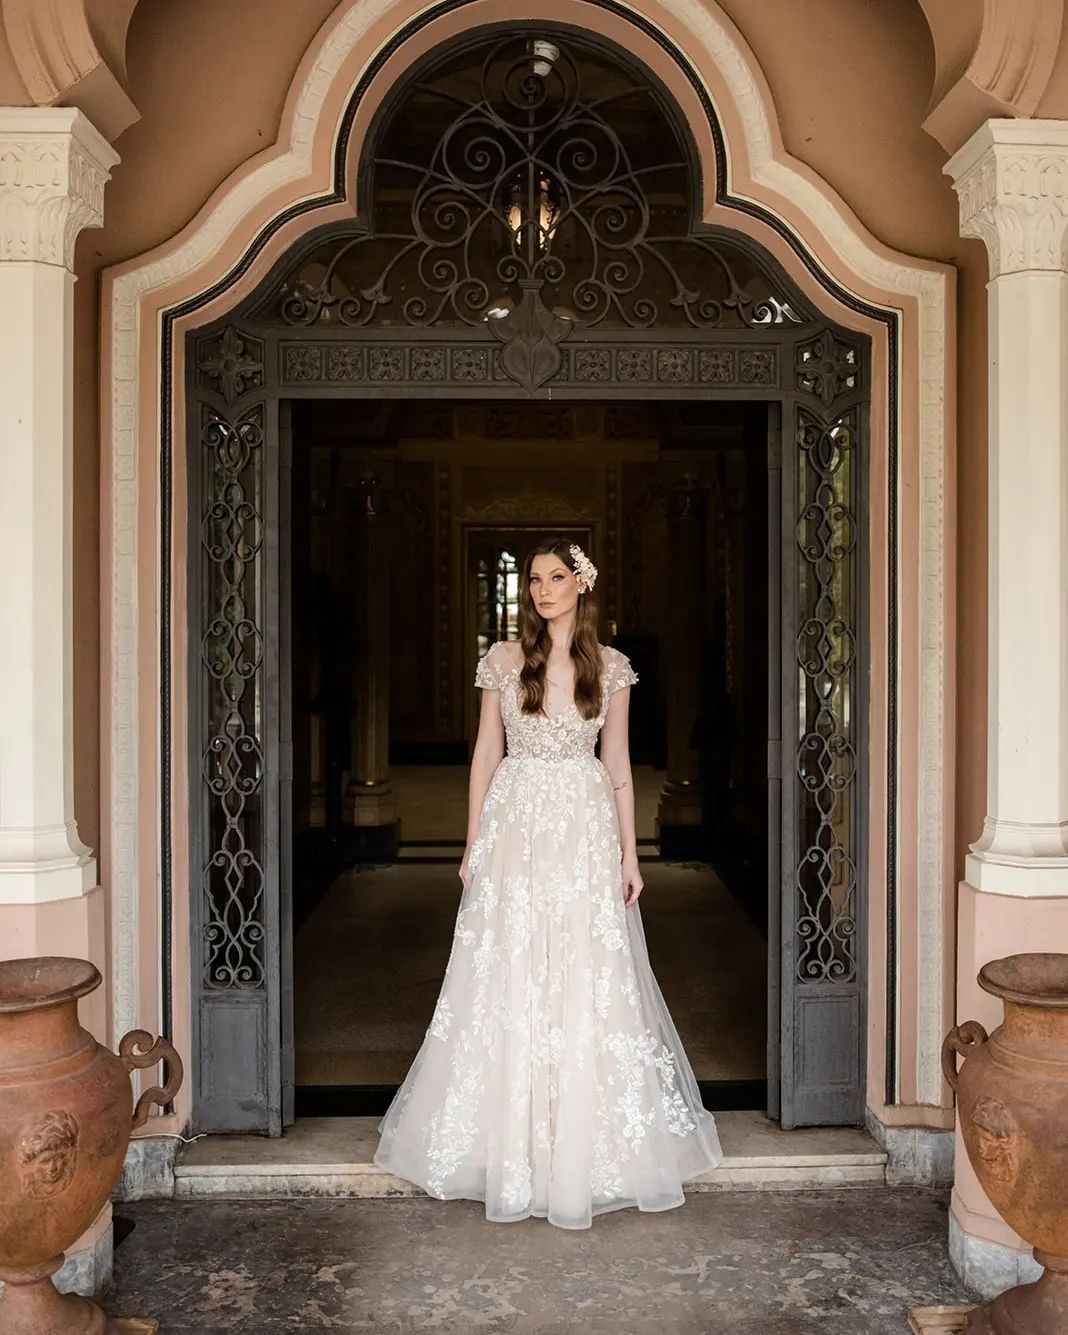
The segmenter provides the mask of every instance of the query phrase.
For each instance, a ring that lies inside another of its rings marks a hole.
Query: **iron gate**
[[[620,51],[564,28],[515,24],[507,33],[483,30],[413,66],[377,119],[360,174],[361,217],[309,234],[234,314],[189,336],[190,706],[194,1034],[198,1124],[202,1129],[279,1131],[292,1114],[287,811],[289,731],[281,656],[286,632],[280,549],[286,543],[287,402],[300,397],[758,398],[777,405],[772,464],[779,509],[773,529],[772,602],[778,604],[768,741],[772,860],[771,1029],[779,1044],[768,1081],[784,1125],[861,1122],[864,1110],[864,921],[862,849],[865,520],[869,341],[828,323],[747,238],[694,221],[701,188],[690,139],[664,89]]]

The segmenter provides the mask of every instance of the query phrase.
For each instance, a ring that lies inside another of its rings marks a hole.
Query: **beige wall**
[[[985,810],[986,742],[986,254],[981,244],[959,236],[956,195],[942,169],[946,155],[922,128],[934,79],[934,55],[927,23],[915,0],[882,0],[877,4],[853,4],[846,0],[811,0],[802,7],[778,0],[756,4],[724,0],[724,5],[752,47],[768,81],[778,109],[786,149],[821,174],[880,240],[909,254],[952,263],[959,268],[958,307],[958,729],[956,837],[958,875],[962,875],[965,849],[979,834]]]
[[[985,257],[978,243],[959,240],[955,196],[942,172],[943,150],[921,129],[934,76],[929,29],[915,0],[888,0],[858,6],[854,0],[811,0],[802,8],[790,0],[725,0],[724,5],[754,50],[777,100],[786,148],[825,177],[880,240],[911,254],[955,263],[960,267],[959,496],[960,561],[957,810],[958,873],[963,871],[963,850],[979,831],[985,807]],[[235,167],[276,138],[285,94],[300,58],[334,0],[231,0],[154,0],[134,13],[127,52],[128,88],[142,118],[115,142],[123,160],[107,190],[105,229],[82,234],[78,251],[76,382],[76,809],[83,839],[99,844],[99,461],[97,365],[99,270],[165,240],[187,222]]]

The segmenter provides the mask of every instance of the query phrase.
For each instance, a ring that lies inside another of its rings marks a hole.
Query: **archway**
[[[426,54],[386,98],[365,143],[356,223],[333,223],[296,243],[237,310],[189,334],[190,701],[193,1033],[199,1125],[207,1129],[279,1129],[292,1111],[289,793],[292,747],[287,679],[285,473],[291,465],[288,404],[307,397],[363,400],[415,395],[445,399],[743,400],[771,405],[768,468],[775,505],[767,558],[776,637],[768,657],[769,1071],[771,1110],[789,1125],[863,1121],[865,1073],[864,743],[867,417],[870,394],[870,339],[831,322],[749,237],[700,221],[704,186],[686,122],[656,76],[608,42],[554,23],[477,30]]]
[[[894,251],[870,234],[832,185],[785,150],[768,82],[743,37],[714,0],[643,4],[641,13],[614,0],[574,0],[565,14],[545,0],[531,11],[549,22],[565,18],[630,50],[668,86],[699,149],[703,192],[700,217],[751,239],[781,264],[812,305],[873,339],[868,585],[863,592],[870,638],[871,704],[863,721],[869,759],[866,829],[868,1110],[886,1127],[946,1118],[938,1049],[953,1003],[944,945],[952,918],[953,574],[953,284],[949,268]],[[190,1052],[194,962],[185,948],[191,904],[189,769],[190,656],[187,652],[187,530],[184,333],[234,309],[313,222],[350,219],[356,207],[357,161],[376,109],[413,59],[475,24],[510,20],[501,0],[344,0],[324,24],[295,73],[275,143],[232,173],[188,226],[165,245],[105,272],[102,365],[103,506],[104,670],[112,686],[103,703],[105,834],[101,862],[111,891],[112,1006],[116,1031],[145,1022],[158,1004],[160,1029]],[[191,1081],[164,1126],[179,1131],[191,1116]]]

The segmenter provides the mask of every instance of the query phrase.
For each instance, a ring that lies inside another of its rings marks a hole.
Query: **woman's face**
[[[530,577],[530,594],[536,610],[548,621],[575,609],[579,596],[578,583],[575,573],[554,554],[538,554],[533,558]]]

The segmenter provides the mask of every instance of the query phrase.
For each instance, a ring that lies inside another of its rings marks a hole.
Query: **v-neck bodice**
[[[602,704],[599,713],[593,718],[582,718],[573,699],[559,713],[534,715],[524,713],[521,708],[519,686],[520,669],[500,640],[478,662],[474,683],[481,688],[499,690],[501,713],[505,729],[508,756],[517,759],[554,760],[593,758],[597,738],[606,718],[611,695],[617,690],[639,680],[625,654],[609,646],[603,651]]]

